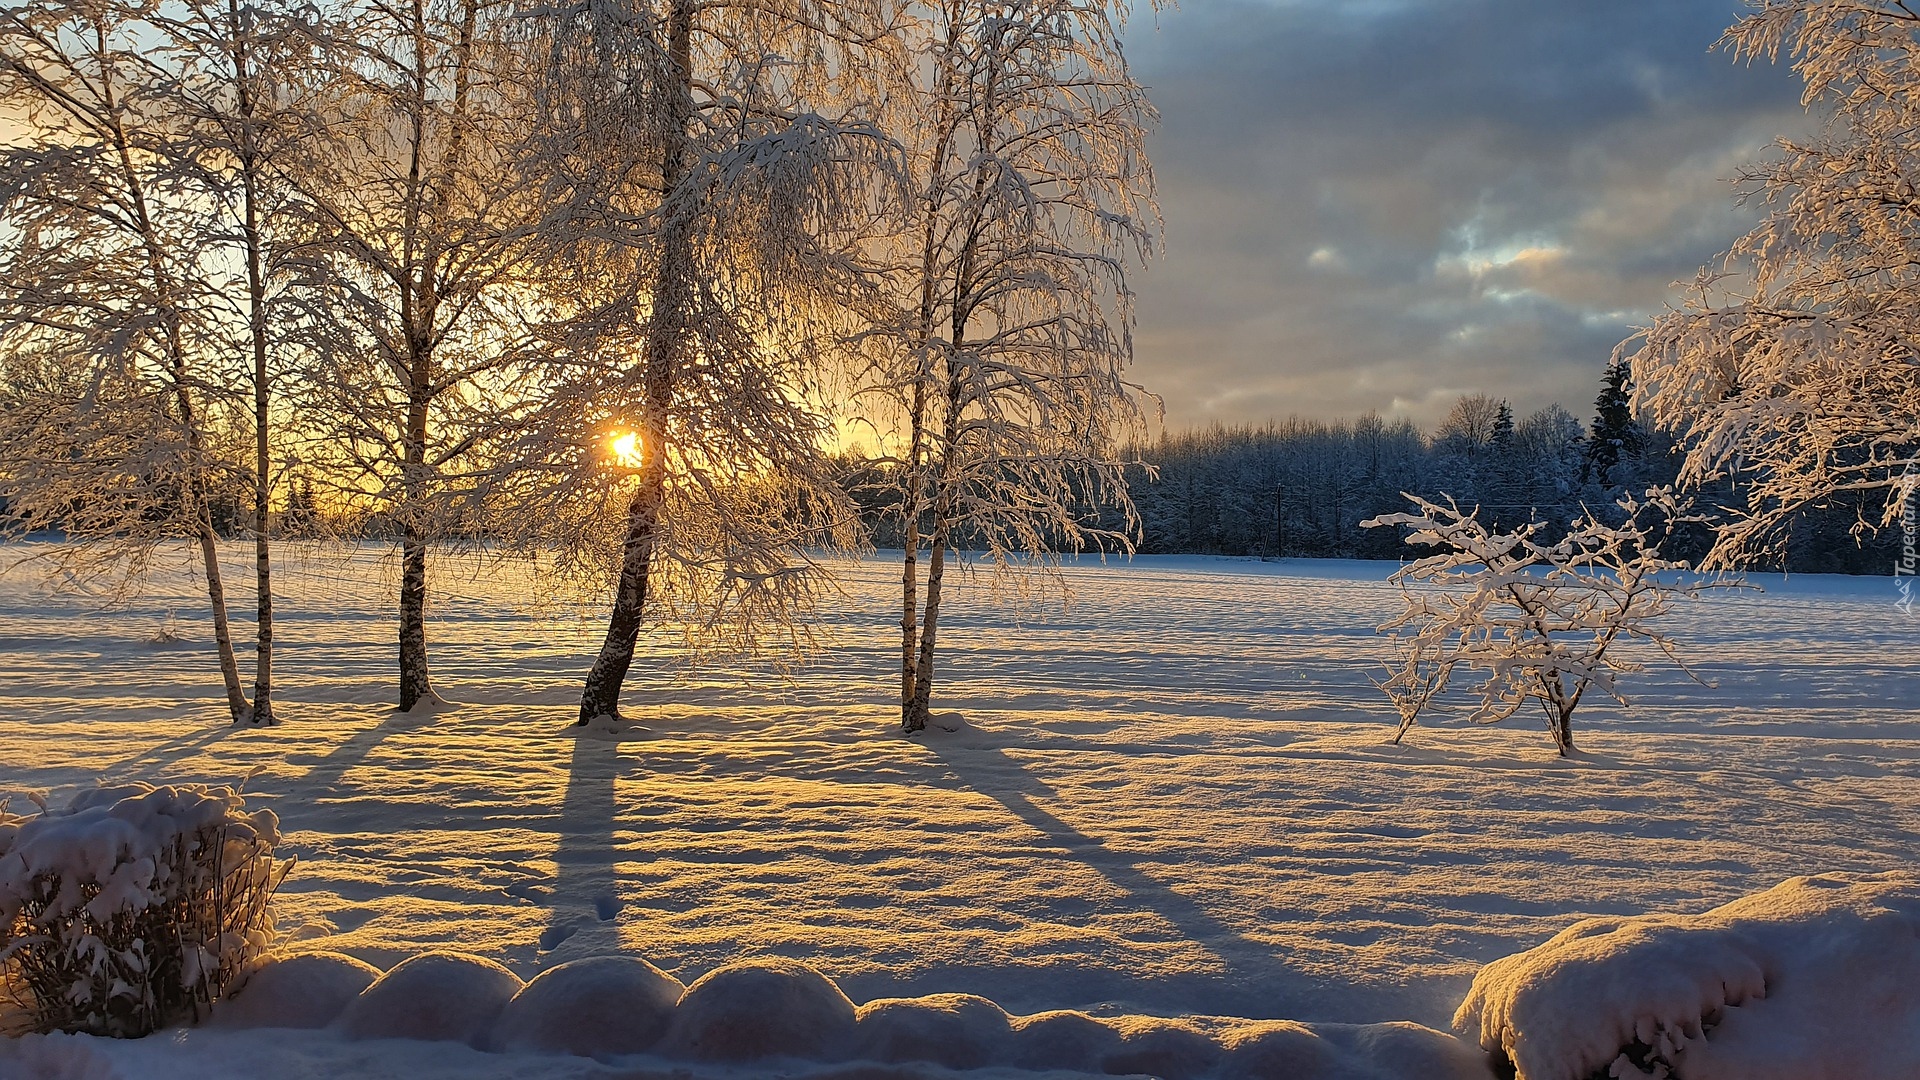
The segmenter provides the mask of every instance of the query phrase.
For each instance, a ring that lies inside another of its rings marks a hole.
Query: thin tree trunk
[[[399,676],[399,711],[410,712],[420,703],[439,701],[430,680],[425,629],[426,574],[428,537],[418,518],[425,495],[425,447],[427,411],[424,395],[425,361],[415,359],[414,401],[410,404],[403,470],[403,497],[406,511],[402,516],[402,573],[399,601],[400,622],[398,644]]]
[[[902,730],[909,733],[923,729],[924,719],[917,723],[911,706],[915,700],[915,661],[918,614],[917,585],[917,559],[919,544],[917,491],[903,499],[903,545],[904,549],[902,583],[903,590],[900,699]]]
[[[103,80],[105,112],[143,246],[164,333],[173,393],[193,461],[187,485],[193,529],[200,548],[215,625],[217,650],[232,721],[241,722],[251,711],[241,685],[233,650],[217,547],[204,480],[205,446],[188,383],[186,355],[173,283],[163,264],[158,236],[148,205],[145,188],[135,167],[129,143],[112,90],[113,78]],[[104,25],[96,21],[94,25],[98,55],[108,56]]]
[[[259,219],[258,149],[254,142],[254,113],[255,105],[238,0],[229,0],[228,16],[239,113],[244,124],[240,160],[248,282],[249,319],[253,366],[255,449],[253,497],[256,583],[256,674],[250,721],[259,726],[276,724],[272,703],[273,615],[270,538],[270,448],[268,358],[265,275],[262,260],[263,243]]]
[[[916,328],[914,382],[910,420],[910,442],[903,488],[903,602],[901,664],[901,722],[904,733],[923,731],[926,724],[925,700],[918,691],[918,555],[921,539],[919,521],[926,480],[923,464],[927,442],[926,419],[933,328],[935,324],[939,283],[936,278],[939,239],[938,231],[946,165],[954,135],[954,107],[951,95],[952,53],[959,41],[960,24],[957,20],[948,23],[947,51],[937,75],[934,92],[938,101],[935,142],[930,156],[928,184],[924,201],[919,311]]]
[[[217,538],[211,523],[210,513],[204,498],[197,495],[198,505],[195,533],[202,557],[208,592],[214,618],[216,644],[232,721],[239,724],[251,713],[242,686],[233,647],[221,573],[217,558]]]
[[[955,440],[961,408],[959,387],[949,370],[947,394],[942,420],[941,442],[944,450],[935,482],[937,486],[932,508],[933,522],[923,617],[919,631],[918,654],[912,699],[904,719],[910,730],[924,730],[930,716],[930,700],[946,552],[951,536],[955,455],[959,452]],[[955,344],[962,336],[956,331]]]
[[[914,693],[907,712],[908,730],[923,730],[930,719],[930,698],[933,681],[934,659],[944,574],[945,555],[949,536],[948,519],[951,513],[944,485],[935,502],[933,534],[931,538],[924,612],[919,634],[919,650],[914,678]]]
[[[619,701],[645,614],[652,566],[666,505],[667,421],[686,331],[685,319],[692,292],[692,220],[683,206],[668,216],[661,236],[662,254],[648,322],[641,429],[643,459],[638,489],[629,506],[621,569],[605,639],[584,684],[578,724],[582,726],[600,718],[620,719]],[[672,194],[688,175],[690,127],[693,119],[691,37],[696,0],[674,0],[669,13],[669,47],[675,78],[672,120],[662,165],[663,189]]]

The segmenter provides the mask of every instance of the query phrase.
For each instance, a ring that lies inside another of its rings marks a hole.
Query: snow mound
[[[649,1051],[668,1030],[685,986],[640,957],[621,955],[602,955],[570,961],[540,973],[514,996],[502,1013],[494,1033],[492,1047],[505,1052],[527,1051],[605,1057]]]
[[[1885,873],[1852,880],[1835,875],[1793,878],[1770,890],[1698,915],[1583,920],[1533,950],[1491,963],[1479,973],[1454,1020],[1455,1029],[1513,1065],[1518,1080],[1583,1080],[1596,1074],[1693,1080],[1907,1080],[1920,1075],[1920,876]]]
[[[463,1042],[478,1047],[486,1041],[496,1021],[523,984],[511,971],[491,960],[456,952],[429,952],[410,957],[379,978],[347,1006],[334,1025],[348,1039],[404,1038]]]
[[[1190,1080],[1210,1074],[1221,1064],[1224,1054],[1221,1046],[1203,1031],[1186,1022],[1152,1017],[1126,1017],[1117,1019],[1115,1025],[1122,1035],[1121,1045],[1099,1062],[1104,1072],[1111,1074],[1147,1074],[1166,1080]]]
[[[1027,1069],[1043,1071],[1050,1070],[1085,1069],[1119,1051],[1122,1039],[1120,1033],[1105,1023],[1077,1011],[1058,1010],[1018,1018],[1013,1021],[1014,1043],[1010,1064]]]
[[[236,1028],[322,1028],[336,1020],[345,1008],[382,976],[379,968],[351,956],[329,952],[314,952],[270,959],[254,971],[216,1007],[212,1021],[216,1026]]]
[[[101,1048],[102,1040],[83,1034],[53,1032],[49,1033],[31,1033],[11,1038],[0,1036],[0,1080],[128,1080]]]
[[[1228,1058],[1221,1075],[1242,1080],[1489,1080],[1493,1075],[1484,1054],[1461,1041],[1420,1025],[1401,1022],[1361,1025],[1322,1024],[1311,1027],[1287,1021],[1265,1021],[1243,1027],[1227,1039]]]
[[[927,1062],[962,1071],[1007,1062],[1012,1055],[1012,1030],[1009,1016],[999,1005],[983,997],[965,994],[940,994],[917,998],[878,999],[859,1007],[854,1058],[883,1062]]]
[[[737,962],[717,968],[692,983],[681,1000],[663,1050],[670,1056],[709,1061],[746,1061],[768,1057],[788,1057],[829,1060],[846,1048],[856,1028],[856,1008],[835,983],[802,963],[770,958]]]

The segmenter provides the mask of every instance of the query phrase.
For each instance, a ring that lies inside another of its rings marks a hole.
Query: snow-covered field
[[[497,959],[522,976],[618,946],[686,981],[740,956],[794,957],[835,978],[854,1000],[948,992],[982,993],[1016,1013],[1068,1007],[1100,1014],[1200,1014],[1350,1023],[1404,1019],[1444,1028],[1481,964],[1541,943],[1580,916],[1702,911],[1802,873],[1903,870],[1920,848],[1920,622],[1896,609],[1889,579],[1757,578],[1765,593],[1718,593],[1672,617],[1670,628],[1714,687],[1659,666],[1626,681],[1634,706],[1583,705],[1574,732],[1585,754],[1560,761],[1538,727],[1420,729],[1391,747],[1392,713],[1369,682],[1385,652],[1371,628],[1395,607],[1389,564],[1158,557],[1067,569],[1071,606],[1020,615],[993,605],[981,578],[948,603],[935,707],[964,716],[958,730],[909,739],[894,733],[897,566],[884,560],[852,567],[831,623],[840,643],[788,677],[718,665],[684,674],[669,643],[643,653],[629,683],[628,712],[645,726],[626,739],[576,738],[569,726],[599,621],[552,600],[520,573],[449,557],[438,562],[429,631],[439,692],[461,705],[426,717],[391,711],[393,566],[382,550],[297,552],[282,572],[278,669],[283,727],[257,731],[226,727],[203,602],[188,577],[160,573],[142,598],[111,608],[15,569],[0,581],[0,789],[62,789],[103,779],[246,781],[251,802],[275,809],[299,864],[280,893],[280,924],[385,968],[425,948],[446,947]],[[154,643],[172,610],[183,643]]]

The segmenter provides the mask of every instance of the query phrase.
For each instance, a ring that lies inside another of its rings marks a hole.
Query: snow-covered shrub
[[[292,864],[273,860],[279,824],[271,810],[246,811],[241,795],[225,787],[129,785],[83,790],[66,807],[0,823],[0,1019],[25,1030],[81,1032],[135,1038],[168,1024],[196,1018],[272,943],[271,896]]]
[[[1909,1080],[1920,1075],[1920,879],[1911,874],[1885,874],[1850,880],[1837,875],[1793,878],[1767,891],[1695,916],[1662,915],[1582,920],[1535,949],[1493,962],[1481,970],[1453,1021],[1455,1029],[1510,1066],[1518,1080],[1641,1080]]]
[[[1597,690],[1624,705],[1615,676],[1642,668],[1622,655],[1620,647],[1635,642],[1652,646],[1691,676],[1673,641],[1652,627],[1678,601],[1733,581],[1677,581],[1667,572],[1685,570],[1686,564],[1661,557],[1661,545],[1677,525],[1699,521],[1665,489],[1655,489],[1643,501],[1627,496],[1618,503],[1625,520],[1617,526],[1588,511],[1557,542],[1545,541],[1546,522],[1530,522],[1510,531],[1494,531],[1450,501],[1446,507],[1409,495],[1417,512],[1383,515],[1361,523],[1364,527],[1409,526],[1406,543],[1441,549],[1398,570],[1390,580],[1401,587],[1405,609],[1377,629],[1393,635],[1398,655],[1381,685],[1401,716],[1396,743],[1463,667],[1485,674],[1472,691],[1479,701],[1471,719],[1489,724],[1506,720],[1532,701],[1543,709],[1548,730],[1563,757],[1573,750],[1572,717],[1589,690]]]
[[[874,1000],[859,1007],[857,1040],[854,1058],[885,1062],[927,1062],[959,1070],[977,1069],[990,1064],[1004,1064],[1012,1037],[1009,1016],[996,1002],[971,994],[938,994],[917,998],[895,998]]]
[[[650,1051],[666,1032],[685,988],[681,982],[638,956],[604,955],[569,961],[538,974],[507,1004],[493,1035],[492,1048],[508,1052],[532,1051],[601,1057]]]
[[[1191,1080],[1212,1073],[1223,1060],[1223,1049],[1208,1034],[1185,1022],[1155,1017],[1128,1017],[1116,1021],[1115,1026],[1124,1037],[1121,1046],[1101,1061],[1102,1070],[1111,1075],[1146,1074],[1170,1080]]]
[[[1244,1080],[1494,1080],[1484,1055],[1471,1045],[1429,1028],[1406,1022],[1305,1025],[1289,1021],[1254,1021],[1225,1038],[1229,1059],[1219,1075]]]
[[[484,1049],[504,1008],[524,985],[516,975],[493,960],[459,952],[430,952],[412,956],[385,973],[347,1006],[333,1026],[349,1039],[403,1038],[460,1042]]]
[[[803,964],[790,960],[766,958],[736,962],[714,969],[691,984],[680,1002],[663,1051],[669,1056],[708,1061],[747,1061],[774,1056],[826,1060],[845,1050],[856,1028],[856,1008],[834,982]]]
[[[381,976],[381,969],[351,956],[327,951],[270,958],[247,975],[216,1008],[212,1025],[233,1028],[282,1028],[311,1029],[325,1027],[336,1019],[348,1005]]]
[[[1107,1024],[1084,1013],[1070,1010],[1056,1010],[1018,1018],[1013,1021],[1014,1040],[1011,1064],[1020,1068],[1038,1071],[1084,1069],[1119,1051],[1122,1039],[1120,1033]]]

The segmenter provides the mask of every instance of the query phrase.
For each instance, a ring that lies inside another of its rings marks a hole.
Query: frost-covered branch
[[[1492,530],[1478,520],[1478,512],[1410,496],[1414,512],[1383,515],[1363,522],[1363,526],[1409,528],[1406,542],[1439,550],[1400,569],[1391,579],[1401,589],[1404,610],[1377,629],[1392,635],[1397,655],[1381,685],[1401,716],[1396,743],[1449,685],[1456,669],[1474,670],[1483,676],[1470,692],[1479,700],[1470,719],[1487,725],[1508,719],[1532,701],[1541,707],[1560,754],[1573,752],[1572,716],[1590,689],[1626,704],[1616,676],[1643,669],[1620,650],[1633,642],[1652,646],[1695,679],[1673,641],[1652,624],[1679,601],[1735,582],[1674,577],[1687,565],[1661,557],[1660,547],[1678,525],[1703,521],[1667,488],[1619,501],[1624,520],[1616,526],[1587,511],[1556,543],[1543,540],[1548,524],[1535,520],[1510,531]]]

